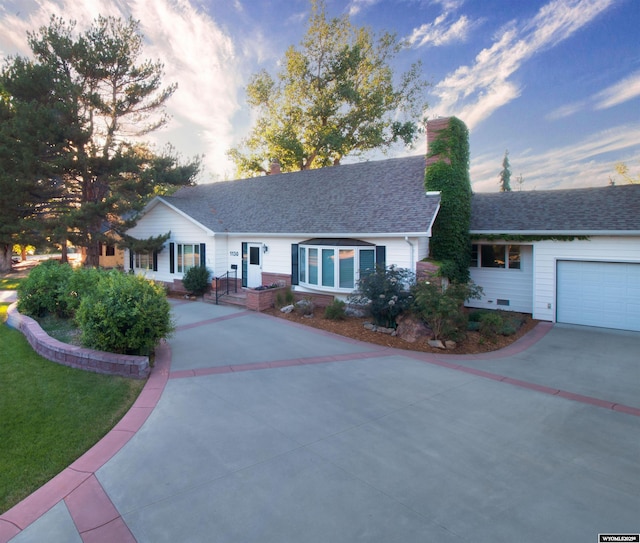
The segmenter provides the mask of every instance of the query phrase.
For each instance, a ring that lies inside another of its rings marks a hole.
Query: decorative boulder
[[[360,318],[366,317],[369,313],[367,306],[361,306],[350,304],[345,308],[345,315],[349,317]]]
[[[409,313],[403,313],[396,318],[397,325],[396,332],[397,336],[406,341],[412,343],[424,339],[429,339],[434,336],[432,330],[422,321]]]
[[[294,311],[295,307],[294,305],[288,305],[281,308],[280,311],[284,313],[290,313]]]

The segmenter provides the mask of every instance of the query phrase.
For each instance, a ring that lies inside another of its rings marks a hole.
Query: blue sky
[[[349,13],[353,25],[370,27],[376,32],[390,31],[411,44],[394,61],[398,74],[418,59],[422,60],[424,78],[430,82],[427,117],[457,115],[470,129],[472,186],[476,192],[498,190],[498,178],[505,149],[509,150],[513,182],[520,174],[524,179],[523,190],[603,186],[612,178],[622,183],[614,169],[616,162],[625,161],[634,175],[640,172],[640,1],[633,0],[325,0],[330,16]],[[159,59],[165,64],[165,82],[177,82],[179,87],[168,104],[172,123],[153,137],[154,144],[172,143],[185,157],[203,153],[205,170],[199,182],[233,178],[233,169],[224,152],[247,135],[253,119],[244,99],[244,89],[250,76],[263,67],[274,74],[286,48],[302,38],[310,7],[307,0],[0,0],[0,57],[29,53],[25,33],[46,24],[52,14],[76,20],[79,28],[87,27],[98,14],[138,18],[146,41],[145,58]],[[425,148],[424,138],[412,149],[394,148],[388,157],[421,153]],[[385,158],[375,152],[364,159]]]

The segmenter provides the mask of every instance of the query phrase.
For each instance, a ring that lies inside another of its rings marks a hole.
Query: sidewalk
[[[17,301],[17,291],[13,290],[0,290],[0,303],[12,303],[16,301]]]

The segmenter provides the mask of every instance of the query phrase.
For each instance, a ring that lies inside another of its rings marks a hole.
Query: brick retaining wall
[[[35,320],[18,312],[16,302],[8,307],[6,324],[20,331],[24,335],[31,346],[38,354],[51,361],[68,366],[94,372],[141,379],[147,378],[150,372],[149,357],[117,354],[93,350],[64,343],[50,337]]]

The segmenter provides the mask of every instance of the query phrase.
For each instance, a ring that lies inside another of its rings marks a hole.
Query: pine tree
[[[131,19],[125,21],[111,17],[99,17],[87,31],[77,35],[74,24],[53,17],[48,26],[27,35],[34,59],[12,58],[0,75],[0,83],[7,91],[16,107],[18,139],[44,134],[45,152],[31,156],[16,175],[28,183],[34,180],[55,186],[56,194],[49,198],[42,216],[51,227],[49,235],[64,247],[67,240],[86,248],[86,266],[98,266],[100,243],[105,241],[104,231],[122,232],[131,224],[126,221],[132,210],[140,209],[160,184],[187,184],[192,182],[199,169],[198,159],[184,165],[168,151],[158,156],[148,145],[132,140],[162,127],[168,120],[163,105],[176,89],[175,84],[162,88],[163,67],[160,63],[140,59],[143,42],[138,23]],[[41,75],[43,82],[34,94],[31,81],[33,72]]]
[[[500,192],[507,192],[512,190],[510,185],[511,173],[509,160],[508,155],[508,150],[506,150],[504,156],[502,164],[502,170],[500,174]]]

